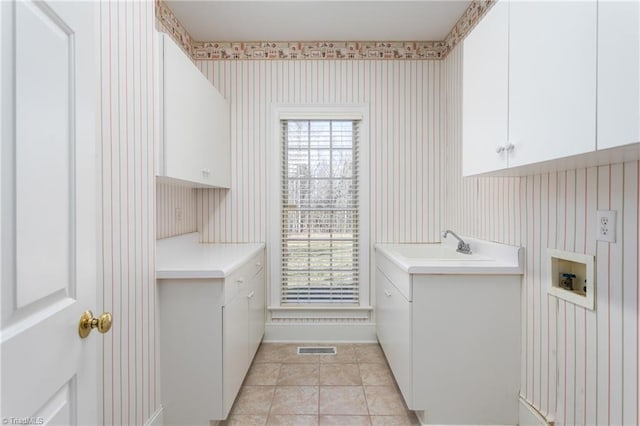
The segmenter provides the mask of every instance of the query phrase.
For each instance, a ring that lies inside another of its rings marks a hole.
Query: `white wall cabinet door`
[[[594,151],[596,146],[596,48],[597,2],[560,2],[511,2],[509,9],[510,22],[509,39],[509,141],[513,148],[509,155],[509,167],[534,163]]]
[[[509,2],[503,1],[497,3],[486,15],[464,41],[463,66],[463,175],[467,176],[507,168],[508,114],[508,70]]]
[[[230,184],[230,166],[229,112],[227,102],[223,97],[168,35],[163,35],[162,40],[162,85],[161,89],[162,117],[162,137],[158,172],[160,177],[196,186],[229,188]]]
[[[598,116],[597,137],[597,149],[603,149],[640,142],[640,3],[636,1],[598,1],[598,67],[597,112]]]

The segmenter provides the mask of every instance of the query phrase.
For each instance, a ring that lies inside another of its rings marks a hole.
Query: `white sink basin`
[[[474,253],[470,254],[465,254],[457,252],[455,247],[442,244],[398,244],[393,246],[393,251],[403,257],[411,259],[422,259],[426,261],[430,260],[437,261],[481,261],[494,260],[491,258]]]
[[[523,274],[523,248],[465,237],[461,237],[470,245],[473,254],[465,254],[457,252],[457,240],[450,238],[445,239],[443,243],[423,244],[410,243],[406,244],[392,244],[380,243],[375,245],[376,250],[405,271],[412,274]]]

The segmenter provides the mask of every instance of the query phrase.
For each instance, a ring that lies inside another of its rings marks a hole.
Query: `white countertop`
[[[457,241],[452,237],[445,238],[442,243],[426,244],[394,244],[380,243],[375,245],[375,249],[404,271],[410,274],[445,274],[458,275],[462,274],[485,275],[523,275],[523,249],[519,247],[506,245],[488,241],[474,239],[462,236],[463,240],[470,245],[472,251],[470,255],[456,253]]]
[[[265,243],[235,243],[231,244],[225,243],[202,244],[198,242],[199,238],[197,232],[159,240],[156,243],[156,278],[161,279],[188,278],[225,278],[265,247]]]

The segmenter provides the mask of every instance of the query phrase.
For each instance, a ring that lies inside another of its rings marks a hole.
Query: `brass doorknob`
[[[110,313],[106,312],[102,313],[98,318],[94,318],[92,311],[89,310],[84,312],[81,316],[78,329],[81,338],[86,338],[90,333],[92,329],[97,328],[98,331],[103,334],[107,332],[111,329],[112,323],[112,317]]]

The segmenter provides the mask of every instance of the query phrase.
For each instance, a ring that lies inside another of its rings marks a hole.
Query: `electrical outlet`
[[[181,222],[183,218],[183,215],[182,208],[178,207],[176,208],[175,209],[175,219],[177,222]]]
[[[611,211],[597,210],[597,222],[596,239],[599,241],[612,242],[616,242],[616,211]]]

